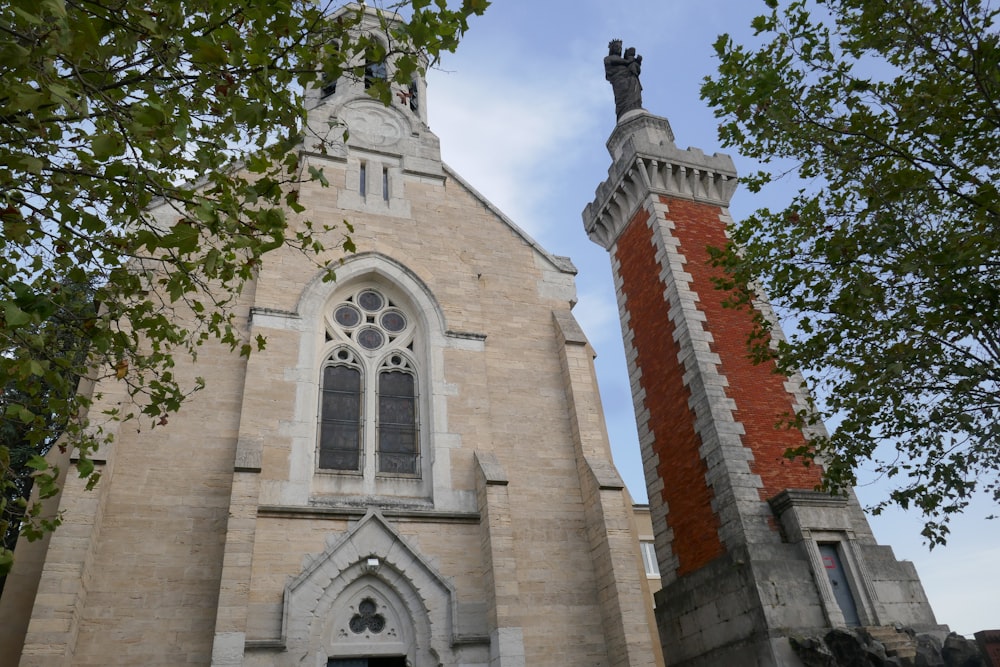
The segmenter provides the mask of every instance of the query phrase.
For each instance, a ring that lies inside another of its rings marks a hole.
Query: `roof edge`
[[[442,161],[442,167],[446,174],[465,188],[514,231],[518,235],[558,270],[568,274],[575,275],[579,272],[570,258],[552,254],[543,247],[525,231],[515,223],[495,205],[446,163]]]

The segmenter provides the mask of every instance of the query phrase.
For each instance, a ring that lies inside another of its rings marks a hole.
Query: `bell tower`
[[[629,68],[637,81],[639,58],[612,42],[605,66],[621,113],[607,144],[613,163],[582,216],[588,236],[610,252],[663,587],[656,597],[656,617],[667,665],[801,665],[789,637],[824,634],[834,627],[903,625],[928,630],[939,629],[912,564],[895,560],[890,547],[878,546],[855,496],[835,497],[815,491],[822,471],[783,457],[786,449],[804,444],[809,433],[774,428],[780,417],[807,404],[799,381],[776,374],[770,365],[754,365],[747,357],[746,342],[753,320],[747,311],[722,307],[726,295],[715,287],[707,248],[727,243],[728,204],[738,184],[731,157],[676,147],[668,120],[642,110],[638,83],[627,80]]]
[[[343,210],[406,219],[412,214],[410,200],[406,197],[405,174],[426,174],[436,179],[444,179],[439,140],[428,125],[425,72],[429,63],[425,54],[417,53],[418,67],[408,82],[398,83],[396,75],[400,55],[393,52],[390,31],[401,19],[351,2],[338,10],[338,15],[353,22],[355,32],[380,43],[386,55],[381,61],[369,60],[363,52],[350,55],[341,74],[305,91],[305,101],[309,112],[303,147],[309,165],[332,169],[333,165],[344,169],[344,184],[338,191],[336,205]],[[371,96],[369,88],[384,86],[389,90],[389,104]]]

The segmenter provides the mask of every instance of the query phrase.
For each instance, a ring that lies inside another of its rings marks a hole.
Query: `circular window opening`
[[[373,290],[365,290],[358,294],[357,302],[365,311],[374,312],[380,310],[384,305],[384,299],[381,294]]]
[[[361,312],[355,307],[348,304],[342,304],[335,309],[334,316],[335,321],[341,326],[347,328],[352,328],[358,325],[361,321]]]
[[[357,340],[359,345],[368,350],[375,350],[380,348],[384,342],[384,334],[379,330],[371,327],[367,327],[357,332]]]
[[[387,331],[391,333],[397,333],[403,331],[406,326],[406,318],[401,312],[394,310],[390,310],[381,315],[380,322],[381,326]]]
[[[385,619],[382,615],[377,613],[377,607],[374,601],[370,599],[364,599],[359,606],[358,613],[353,616],[349,622],[349,626],[352,632],[356,634],[361,634],[367,630],[374,634],[381,633],[385,627]]]

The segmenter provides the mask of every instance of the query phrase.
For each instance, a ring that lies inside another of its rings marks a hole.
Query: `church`
[[[625,81],[613,82],[619,121],[607,144],[613,163],[583,215],[587,235],[609,252],[618,293],[650,501],[649,513],[662,588],[651,601],[632,501],[613,463],[588,341],[573,315],[576,270],[571,260],[546,251],[441,160],[439,141],[427,126],[425,81],[416,77],[387,108],[367,95],[364,81],[346,77],[309,93],[310,127],[322,135],[338,119],[350,132],[327,152],[307,141],[302,154],[330,183],[302,182],[298,199],[318,225],[350,222],[356,253],[328,251],[319,261],[335,269],[336,281],[324,281],[325,271],[288,248],[272,251],[240,299],[240,318],[246,339],[265,336],[267,348],[244,359],[217,345],[176,366],[179,375],[207,378],[207,387],[162,428],[140,432],[123,427],[95,457],[103,477],[94,492],[70,476],[58,501],[64,524],[43,542],[24,546],[1,602],[0,652],[22,667],[131,665],[176,666],[439,667],[800,665],[791,636],[841,626],[938,628],[914,569],[875,542],[857,500],[816,494],[816,470],[791,466],[782,453],[809,434],[773,431],[774,415],[806,402],[799,384],[748,363],[740,349],[748,323],[714,296],[704,247],[723,238],[737,176],[728,157],[675,148],[669,122],[642,109]],[[605,64],[627,78],[641,69],[617,44]],[[109,381],[93,411],[125,399]],[[340,11],[366,11],[364,29],[379,33],[372,11],[353,5]],[[387,76],[386,68],[372,65],[369,76]]]

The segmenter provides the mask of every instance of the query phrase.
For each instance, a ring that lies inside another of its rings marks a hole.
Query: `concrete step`
[[[892,626],[867,626],[863,629],[873,638],[884,646],[887,655],[905,658],[915,658],[917,651],[916,644],[913,638],[905,632],[898,630]]]

